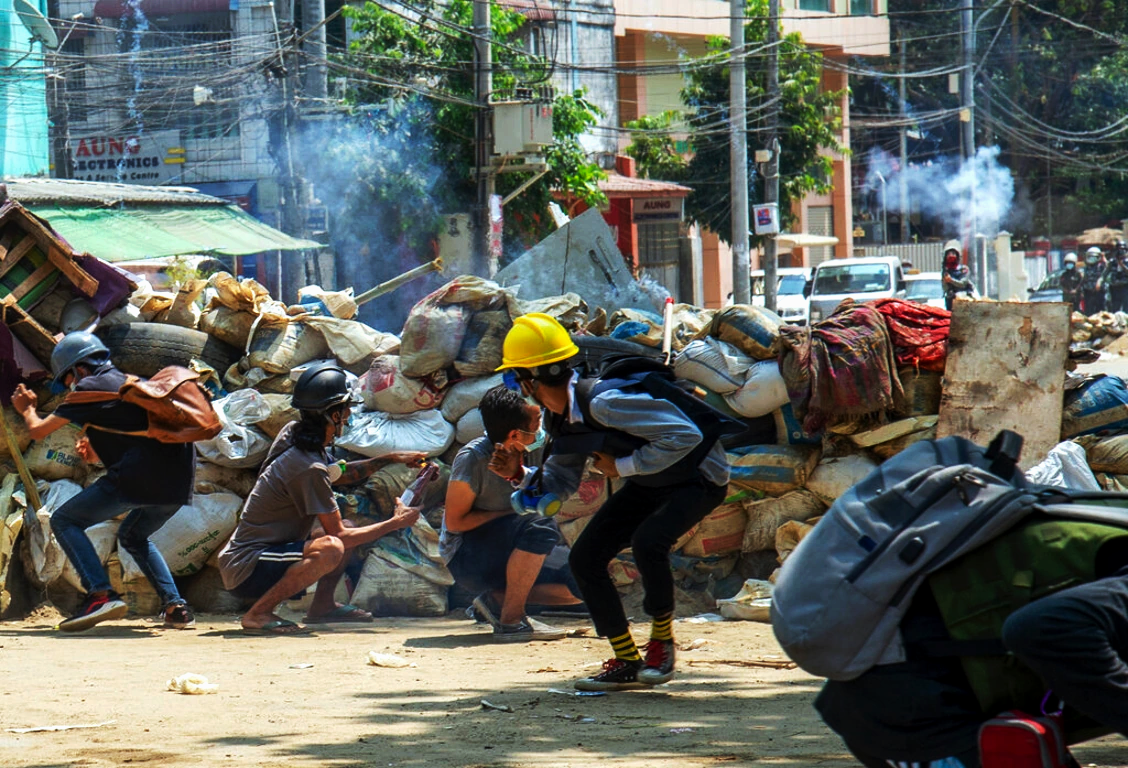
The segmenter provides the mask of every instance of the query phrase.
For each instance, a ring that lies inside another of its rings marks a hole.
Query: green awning
[[[257,220],[236,206],[214,205],[141,205],[128,208],[81,206],[38,202],[25,203],[25,207],[48,222],[52,228],[79,252],[87,252],[107,262],[131,261],[190,254],[206,254],[236,256],[269,251],[317,249],[324,247],[315,241],[296,239]]]

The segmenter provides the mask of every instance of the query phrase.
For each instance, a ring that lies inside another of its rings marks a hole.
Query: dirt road
[[[855,764],[809,706],[820,682],[800,671],[747,666],[748,662],[782,658],[767,625],[743,622],[676,624],[679,644],[700,648],[681,652],[676,681],[653,690],[581,698],[572,695],[570,680],[593,671],[606,652],[603,640],[582,637],[528,645],[494,645],[487,629],[462,618],[389,620],[301,637],[245,637],[231,616],[204,616],[195,631],[167,631],[140,619],[114,622],[81,635],[65,636],[51,629],[58,616],[42,613],[25,622],[0,624],[0,766],[114,766],[152,763],[164,766],[511,766],[691,766],[735,765],[850,766]],[[1128,765],[1128,741],[1107,739],[1079,750],[1082,765]],[[167,679],[190,671],[220,685],[215,695],[189,696],[165,691]],[[417,666],[397,669],[368,666],[368,651],[400,655]],[[60,725],[107,724],[96,728],[19,734],[6,729]],[[484,700],[513,712],[484,709]]]

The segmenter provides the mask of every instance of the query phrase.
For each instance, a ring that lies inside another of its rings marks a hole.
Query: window
[[[802,10],[828,12],[831,10],[830,5],[830,0],[798,0],[798,7]]]
[[[890,269],[888,264],[861,264],[827,267],[821,267],[817,274],[813,293],[823,295],[854,294],[886,291],[890,289]]]
[[[806,279],[801,275],[785,275],[780,278],[777,291],[778,295],[802,295],[806,284]]]
[[[872,0],[850,0],[850,15],[871,15],[873,12],[873,5]]]
[[[234,90],[214,87],[215,76],[230,66],[232,55],[232,33],[228,13],[183,15],[176,24],[154,23],[140,36],[141,55],[140,90],[135,92],[133,73],[125,72],[124,110],[131,122],[142,124],[146,130],[180,130],[182,140],[214,139],[226,136],[238,136],[240,122],[239,99]],[[124,54],[135,44],[133,29],[127,29],[118,34],[119,48]],[[152,54],[176,48],[176,54],[163,57]]]
[[[917,278],[908,281],[907,298],[911,300],[924,301],[931,299],[940,299],[944,298],[944,294],[942,280],[938,278]]]

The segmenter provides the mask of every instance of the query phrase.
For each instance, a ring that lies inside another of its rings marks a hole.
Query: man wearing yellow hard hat
[[[574,544],[569,562],[598,632],[608,638],[615,653],[598,674],[575,681],[579,690],[621,690],[663,684],[673,677],[674,664],[673,622],[674,584],[668,555],[674,543],[724,500],[730,472],[723,447],[705,424],[676,392],[656,397],[644,373],[634,374],[620,365],[622,375],[605,372],[602,378],[582,376],[570,363],[580,350],[557,320],[539,312],[517,317],[504,342],[502,370],[546,410],[545,428],[551,438],[547,456],[592,455],[597,469],[610,478],[623,478],[622,487],[597,511]],[[609,562],[625,547],[631,546],[645,592],[643,608],[654,619],[644,658],[632,637],[621,600],[608,572]],[[513,457],[495,454],[494,471],[517,479],[521,469]]]

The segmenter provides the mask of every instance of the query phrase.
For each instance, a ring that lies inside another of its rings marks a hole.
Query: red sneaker
[[[674,671],[675,650],[674,641],[650,640],[646,648],[644,664],[638,675],[639,681],[648,685],[657,685],[666,683],[673,677]]]
[[[88,595],[75,614],[58,625],[59,631],[72,632],[77,632],[86,630],[104,621],[122,618],[128,613],[128,607],[116,592],[110,591],[95,595]]]

